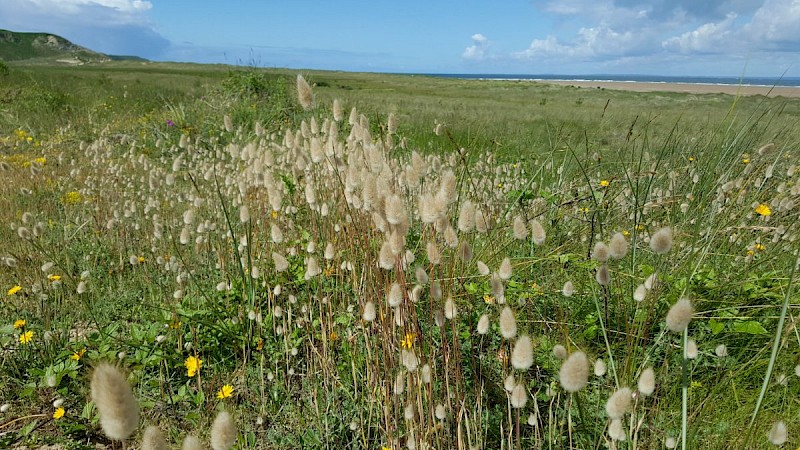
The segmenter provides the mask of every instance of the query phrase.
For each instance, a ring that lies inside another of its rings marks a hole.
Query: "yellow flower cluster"
[[[77,191],[71,191],[64,194],[61,199],[62,204],[67,205],[74,205],[80,203],[82,199],[81,194]]]
[[[217,393],[217,398],[219,399],[223,399],[231,397],[233,392],[234,392],[234,388],[230,385],[225,383]]]

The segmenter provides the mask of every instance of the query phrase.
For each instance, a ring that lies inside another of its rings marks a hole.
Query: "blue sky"
[[[0,5],[0,28],[22,31],[44,31],[59,34],[83,46],[106,53],[135,55],[154,60],[260,65],[266,67],[363,71],[446,73],[617,74],[765,76],[800,76],[800,0],[461,0],[388,2],[359,0],[280,2],[265,0],[229,0],[224,2],[193,0],[1,0]]]

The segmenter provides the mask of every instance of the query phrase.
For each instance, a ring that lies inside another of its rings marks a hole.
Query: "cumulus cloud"
[[[640,54],[647,49],[646,40],[642,35],[638,35],[632,31],[617,31],[605,24],[598,25],[600,26],[580,28],[574,41],[563,43],[551,35],[543,39],[534,39],[528,48],[522,51],[513,53],[512,56],[519,59],[530,59],[554,57],[567,57],[572,59],[589,60],[613,56],[630,56]]]
[[[751,22],[742,27],[744,32],[754,42],[773,49],[784,49],[796,51],[800,46],[800,0],[767,0],[755,13]]]
[[[487,50],[490,45],[490,43],[487,37],[479,33],[478,33],[471,36],[472,45],[466,48],[462,54],[462,58],[470,60],[481,60],[485,58]]]
[[[151,24],[148,13],[154,5],[149,1],[141,0],[3,0],[0,4],[0,27],[16,31],[47,32],[60,35],[80,45],[103,53],[133,55],[149,58],[159,58],[170,45],[170,42],[158,33]]]
[[[706,23],[691,31],[686,32],[678,36],[671,37],[663,41],[662,45],[665,49],[682,53],[719,53],[729,49],[732,38],[735,31],[733,30],[736,14],[730,13],[724,20],[713,23]]]

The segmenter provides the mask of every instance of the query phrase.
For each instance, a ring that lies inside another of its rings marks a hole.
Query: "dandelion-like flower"
[[[31,343],[33,339],[34,333],[32,330],[28,330],[28,331],[21,333],[19,337],[19,342],[24,345],[27,344]]]
[[[23,328],[26,324],[26,320],[22,319],[17,319],[13,324],[13,328],[15,329],[19,329]]]
[[[184,365],[187,370],[187,376],[191,378],[195,376],[200,369],[203,361],[199,358],[194,356],[190,356],[185,359]]]
[[[768,205],[761,203],[755,208],[755,212],[759,215],[763,217],[770,216],[772,213],[771,209]]]
[[[65,414],[65,409],[62,407],[57,407],[54,411],[53,416],[52,414],[53,419],[57,420],[62,418]]]
[[[231,397],[234,391],[234,390],[233,386],[229,384],[224,384],[217,393],[216,395],[218,399],[223,399]]]

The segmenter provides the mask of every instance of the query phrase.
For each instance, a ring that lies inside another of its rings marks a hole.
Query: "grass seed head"
[[[638,381],[638,390],[642,395],[647,396],[652,395],[655,389],[655,374],[652,368],[648,367],[642,371]]]
[[[499,277],[503,280],[507,280],[511,277],[512,273],[512,268],[509,257],[505,257],[502,261],[500,266],[498,270]]]
[[[604,243],[598,240],[595,245],[592,254],[593,259],[597,261],[605,263],[609,258],[610,254],[610,250],[608,246]]]
[[[778,421],[773,424],[767,435],[768,439],[773,445],[780,446],[787,442],[788,438],[788,433],[786,425],[784,421]]]
[[[517,340],[514,346],[511,359],[512,365],[515,369],[522,370],[527,370],[533,365],[533,349],[531,341],[528,335],[522,335]]]
[[[604,376],[606,373],[607,368],[605,362],[601,359],[597,359],[594,364],[594,372],[595,376],[600,377]]]
[[[646,298],[647,290],[644,284],[639,284],[641,285],[638,285],[633,294],[633,298],[636,302],[640,302],[644,300]]]
[[[458,230],[465,233],[470,232],[474,229],[476,224],[475,222],[476,210],[474,204],[469,200],[465,200],[462,204],[459,212],[458,225]]]
[[[510,307],[506,306],[501,312],[500,317],[500,328],[501,334],[504,339],[512,339],[516,336],[517,330],[517,326],[514,314]]]
[[[623,387],[616,391],[608,400],[606,404],[606,412],[611,419],[621,419],[625,413],[630,410],[632,402],[632,391],[628,387]]]
[[[151,425],[145,429],[142,440],[141,446],[141,450],[168,450],[169,447],[159,427]]]
[[[603,263],[597,270],[595,276],[597,283],[602,286],[606,286],[610,283],[611,279],[609,270],[607,265]]]
[[[204,450],[201,441],[196,437],[192,435],[187,435],[184,439],[182,445],[182,450]]]
[[[452,297],[448,296],[445,302],[444,307],[444,315],[446,319],[451,320],[455,318],[457,314],[457,307]]]
[[[535,219],[530,222],[530,227],[531,237],[535,245],[539,246],[544,244],[546,237],[546,233],[541,223]]]
[[[675,303],[670,309],[666,318],[666,324],[669,329],[674,332],[679,333],[683,332],[687,327],[694,313],[694,308],[690,300],[686,298],[682,298]]]
[[[565,360],[568,356],[566,348],[562,345],[560,344],[556,344],[553,348],[552,350],[553,356],[560,360]]]
[[[229,450],[233,445],[237,438],[237,429],[235,421],[227,411],[221,411],[216,417],[212,425],[211,432],[210,442],[213,450]]]
[[[621,419],[616,418],[611,421],[608,429],[608,433],[610,438],[616,441],[625,441],[627,437]]]
[[[489,274],[490,270],[488,266],[482,261],[477,261],[477,268],[480,275],[485,276]]]
[[[488,314],[484,314],[478,319],[477,330],[478,334],[483,335],[485,335],[488,331],[490,323],[490,320]]]
[[[298,98],[298,100],[303,109],[308,110],[313,109],[314,102],[314,98],[312,89],[308,82],[304,79],[302,75],[298,74],[297,76],[296,83]],[[355,108],[352,110],[355,111]]]
[[[403,297],[403,292],[401,286],[395,281],[391,286],[389,291],[387,295],[387,302],[389,306],[393,308],[398,306],[402,303]]]
[[[527,403],[528,399],[528,393],[526,388],[522,382],[516,385],[511,393],[511,404],[513,408],[519,409],[524,408]]]
[[[573,393],[582,389],[588,384],[589,368],[589,363],[586,355],[582,352],[578,351],[571,354],[563,363],[559,371],[559,377],[561,386],[568,392]]]
[[[365,305],[362,317],[365,321],[370,322],[374,321],[376,317],[376,311],[374,303],[372,301],[368,301]]]
[[[571,297],[574,293],[574,285],[571,281],[567,280],[564,284],[562,288],[562,294],[566,297]]]
[[[695,340],[693,339],[688,339],[686,349],[686,357],[689,359],[693,359],[697,358],[698,354],[698,348]]]
[[[650,237],[650,243],[649,243],[651,250],[658,254],[665,254],[669,252],[673,245],[673,238],[672,229],[669,227],[664,227],[660,229]]]
[[[91,397],[97,407],[100,417],[100,424],[107,437],[113,440],[125,440],[134,432],[138,425],[139,419],[139,407],[124,373],[119,369],[107,363],[100,363],[93,372],[90,385],[91,389]]]
[[[529,233],[526,225],[524,219],[520,216],[515,216],[513,223],[513,235],[515,239],[519,240],[523,240],[527,239]]]
[[[715,353],[718,357],[723,358],[728,356],[728,352],[727,347],[725,344],[719,344],[715,349]]]
[[[620,259],[624,258],[627,254],[628,250],[628,244],[623,234],[617,231],[612,237],[608,245],[611,258],[616,259]]]

